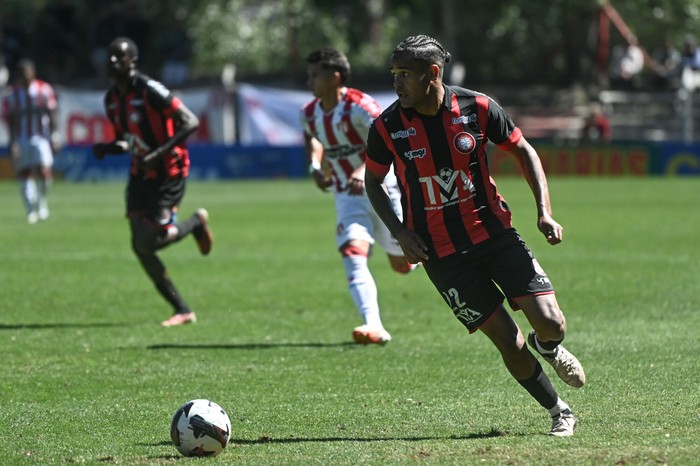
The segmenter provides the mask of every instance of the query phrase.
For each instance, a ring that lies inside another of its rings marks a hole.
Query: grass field
[[[535,230],[534,202],[523,179],[501,179],[498,184],[513,209],[515,224],[552,278],[570,327],[566,344],[587,367],[587,386],[578,390],[565,386],[546,368],[559,392],[581,419],[576,436],[562,439],[545,436],[551,424],[545,413],[508,374],[492,344],[481,334],[468,335],[421,271],[404,277],[393,273],[379,250],[371,262],[380,293],[383,318],[395,340],[385,347],[357,347],[349,335],[359,319],[346,291],[343,270],[334,245],[332,200],[305,181],[191,183],[182,211],[186,216],[201,205],[209,209],[216,240],[211,256],[201,258],[191,238],[162,252],[170,273],[200,318],[196,325],[165,329],[157,324],[171,313],[147,280],[131,252],[123,212],[123,184],[55,184],[51,197],[52,217],[48,222],[27,226],[15,183],[0,182],[0,354],[4,363],[0,387],[0,465],[96,464],[140,465],[147,464],[338,465],[362,464],[531,465],[691,465],[700,463],[700,245],[700,180],[687,178],[550,179],[555,217],[565,228],[565,243],[551,248]],[[210,398],[226,408],[234,425],[231,444],[219,457],[201,460],[181,458],[169,441],[170,417],[181,404],[192,398]],[[521,313],[514,318],[528,330]]]

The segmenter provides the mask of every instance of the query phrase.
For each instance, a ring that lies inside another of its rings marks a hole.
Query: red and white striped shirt
[[[35,78],[26,89],[23,85],[15,85],[11,87],[3,102],[3,113],[7,122],[11,140],[22,141],[37,135],[49,138],[51,134],[49,112],[57,108],[57,98],[51,85],[44,81]]]
[[[324,147],[324,157],[331,166],[336,192],[344,191],[353,171],[365,163],[367,133],[372,122],[381,112],[380,105],[370,96],[354,88],[346,88],[341,99],[333,109],[328,112],[324,112],[320,99],[316,98],[301,108],[301,122],[306,134],[319,140]]]

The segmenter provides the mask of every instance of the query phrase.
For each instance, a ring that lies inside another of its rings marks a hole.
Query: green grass
[[[700,311],[699,178],[600,179],[553,178],[550,182],[556,219],[565,226],[565,243],[551,248],[535,230],[534,202],[523,179],[500,179],[499,185],[514,211],[514,222],[552,278],[570,327],[567,345],[586,366],[588,385],[576,391],[552,376],[553,383],[581,420],[573,438],[557,439],[543,435],[551,426],[545,412],[510,378],[493,346],[480,334],[468,335],[421,271],[404,277],[393,273],[379,249],[370,262],[380,291],[383,319],[395,340],[385,347],[359,347],[350,343],[350,332],[359,319],[346,291],[344,275],[334,243],[333,201],[306,181],[191,183],[182,211],[187,216],[199,205],[209,208],[216,241],[211,257],[202,258],[190,237],[161,253],[177,285],[199,316],[198,324],[165,330],[157,324],[171,313],[147,280],[131,252],[123,212],[123,184],[55,184],[51,197],[52,217],[48,222],[27,226],[15,183],[0,182],[0,355],[4,364],[0,384],[0,464],[203,464],[298,465],[385,464],[574,465],[698,464],[700,456]],[[197,461],[180,457],[169,440],[169,422],[177,407],[191,398],[211,398],[228,410],[233,426],[232,444],[219,457]],[[521,313],[514,318],[527,329]]]

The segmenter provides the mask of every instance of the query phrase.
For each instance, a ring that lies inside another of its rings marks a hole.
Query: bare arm
[[[374,209],[383,222],[387,227],[392,235],[397,239],[404,253],[405,258],[411,263],[417,263],[428,259],[427,248],[421,237],[407,228],[399,219],[394,211],[391,201],[382,184],[383,179],[369,170],[365,170],[365,188],[368,197]]]
[[[57,108],[50,108],[47,112],[49,121],[50,135],[50,140],[52,152],[56,155],[60,148],[60,136],[58,132],[57,121],[58,123]]]
[[[157,148],[150,153],[144,156],[141,162],[144,168],[151,166],[166,154],[170,153],[173,149],[190,135],[198,129],[199,125],[199,120],[193,112],[183,104],[182,104],[173,115],[175,127],[175,134],[162,145]]]
[[[517,159],[524,173],[526,179],[534,195],[537,206],[537,213],[538,217],[537,224],[538,228],[545,236],[548,242],[553,245],[560,243],[563,238],[563,227],[552,218],[552,212],[546,176],[539,157],[536,151],[523,136],[515,147],[510,151]]]
[[[320,141],[306,133],[304,133],[305,145],[311,175],[319,189],[326,192],[332,184],[332,179],[322,170],[323,152],[323,147]]]

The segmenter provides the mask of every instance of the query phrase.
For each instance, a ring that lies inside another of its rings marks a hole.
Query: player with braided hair
[[[525,337],[503,305],[506,298],[514,310],[521,309],[534,329],[526,340],[568,385],[579,387],[585,383],[585,373],[579,361],[561,345],[566,332],[566,321],[556,299],[551,282],[511,223],[511,213],[489,173],[486,148],[489,141],[516,157],[533,192],[537,208],[537,226],[551,245],[562,242],[562,227],[553,219],[546,177],[537,153],[504,110],[485,94],[442,83],[444,68],[451,57],[433,37],[410,36],[396,47],[390,61],[393,85],[399,99],[374,120],[368,135],[368,152],[365,186],[371,203],[400,245],[407,259],[413,263],[422,262],[429,277],[455,315],[471,333],[479,330],[487,336],[498,349],[509,372],[552,417],[551,436],[572,436],[577,421],[569,407],[559,396],[538,361],[528,349]],[[403,220],[396,215],[380,184],[393,165],[402,193]]]

